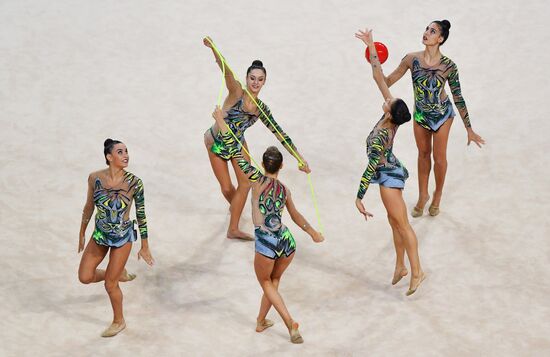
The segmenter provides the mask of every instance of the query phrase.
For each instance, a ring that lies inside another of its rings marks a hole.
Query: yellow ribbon
[[[302,160],[300,155],[289,145],[286,139],[270,119],[268,115],[263,110],[258,103],[256,99],[238,79],[231,68],[226,62],[221,53],[211,39],[207,37],[206,39],[209,41],[221,62],[222,72],[222,82],[218,97],[218,106],[221,106],[221,102],[223,90],[226,84],[225,80],[226,68],[230,71],[236,81],[240,84],[242,88],[252,100],[259,110],[275,130],[298,161],[300,168],[306,164]],[[313,185],[310,173],[307,173],[308,182],[316,214],[320,232],[323,233],[324,229],[321,220]],[[225,123],[232,135],[249,156],[257,168],[262,168],[256,162],[246,148],[237,137],[230,127]]]

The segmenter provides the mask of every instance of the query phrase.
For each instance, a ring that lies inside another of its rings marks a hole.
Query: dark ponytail
[[[247,75],[254,69],[259,69],[263,71],[265,76],[266,74],[266,70],[263,65],[262,61],[258,60],[254,60],[251,65],[248,69],[247,71]]]
[[[281,152],[274,146],[269,146],[266,150],[263,155],[263,164],[266,172],[272,174],[277,173],[281,167],[283,161],[283,157]]]
[[[107,154],[111,154],[112,150],[116,144],[122,143],[122,142],[108,138],[104,142],[104,154],[107,166],[108,164],[109,166],[109,162],[107,159]]]
[[[447,20],[440,20],[442,21],[437,20],[432,22],[435,23],[439,26],[441,33],[442,36],[444,40],[443,41],[440,45],[443,45],[446,41],[449,35],[449,31],[451,27],[451,25],[449,21]]]
[[[393,103],[390,109],[390,113],[392,117],[391,121],[397,125],[401,125],[407,122],[411,119],[411,115],[407,106],[405,102],[401,99],[397,98]]]

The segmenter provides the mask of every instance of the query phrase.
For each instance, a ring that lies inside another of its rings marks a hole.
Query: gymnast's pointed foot
[[[119,280],[121,282],[128,282],[134,280],[137,276],[136,274],[130,273],[125,269],[124,270]]]
[[[400,280],[408,274],[408,269],[407,271],[406,267],[396,267],[396,269],[395,269],[392,281],[392,285],[393,285],[397,284]]]
[[[295,344],[300,344],[304,342],[304,341],[298,329],[299,328],[299,324],[297,322],[293,321],[292,320],[289,330],[290,337],[290,341]]]
[[[253,241],[256,239],[251,235],[241,231],[239,229],[235,229],[231,230],[230,228],[227,233],[227,238],[230,239],[238,239],[248,241]]]
[[[440,212],[440,207],[439,209],[442,193],[440,192],[434,192],[434,197],[432,201],[428,210],[431,217],[432,216],[437,216]]]
[[[416,205],[413,209],[411,213],[412,217],[416,218],[421,216],[423,215],[423,211],[426,204],[429,201],[430,197],[429,195],[424,197],[419,197],[418,201]]]
[[[432,216],[437,216],[440,212],[440,211],[439,207],[431,205],[428,210],[431,217]]]
[[[101,335],[101,337],[112,337],[116,335],[126,328],[126,325],[124,319],[122,322],[118,323],[113,322]]]
[[[274,325],[273,321],[272,321],[268,319],[265,319],[261,321],[258,320],[257,323],[256,332],[262,332],[266,329]]]
[[[418,277],[411,277],[410,285],[409,289],[406,293],[406,296],[410,296],[410,295],[414,294],[419,287],[421,283],[425,280],[426,276],[426,275],[422,270]]]

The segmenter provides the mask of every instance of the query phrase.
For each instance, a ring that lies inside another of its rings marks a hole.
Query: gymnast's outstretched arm
[[[234,76],[233,72],[226,66],[225,69],[225,80],[226,86],[229,92],[228,97],[240,98],[243,94],[243,90],[241,86]],[[208,36],[203,39],[204,45],[212,50],[215,58],[216,62],[223,72],[223,62],[225,59],[215,51],[211,42],[211,38]]]
[[[303,216],[296,208],[292,199],[292,197],[289,189],[287,189],[287,196],[286,207],[290,215],[292,220],[303,230],[310,235],[315,242],[322,242],[324,239],[323,235],[312,227]]]
[[[410,67],[409,63],[410,59],[409,60],[410,55],[406,55],[401,61],[399,65],[389,76],[385,76],[384,79],[389,88],[390,87],[396,82],[403,77],[403,76],[407,71]]]
[[[360,212],[367,219],[373,215],[366,210],[362,202],[362,200],[369,186],[370,182],[376,171],[377,166],[383,153],[384,148],[387,144],[389,139],[389,133],[388,129],[382,129],[373,140],[372,145],[372,149],[368,157],[368,164],[362,176],[359,187],[356,200],[356,206]]]
[[[363,41],[368,46],[370,54],[370,61],[374,79],[384,99],[385,100],[393,98],[389,90],[388,84],[386,83],[385,78],[383,74],[382,69],[377,53],[374,43],[372,34],[372,30],[366,29],[364,31],[360,30],[354,35]]]
[[[300,164],[299,169],[304,172],[309,173],[312,172],[307,162],[303,157],[298,151],[292,140],[283,130],[280,126],[275,120],[268,106],[259,99],[257,102],[260,113],[259,115],[262,122],[274,135],[285,148]]]
[[[384,148],[389,141],[389,132],[386,128],[379,131],[377,136],[373,139],[371,152],[368,158],[368,164],[363,174],[360,182],[359,189],[357,195],[357,199],[362,200],[369,186],[370,182],[376,171],[376,168],[383,154]]]
[[[473,141],[480,149],[485,142],[484,139],[473,130],[470,120],[468,111],[466,105],[465,101],[462,95],[457,65],[453,63],[451,71],[448,77],[448,81],[453,97],[454,102],[463,121],[465,127],[467,131],[468,139],[467,144],[468,146]]]

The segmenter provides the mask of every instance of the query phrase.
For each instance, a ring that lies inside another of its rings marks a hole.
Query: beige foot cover
[[[392,286],[393,285],[397,284],[400,280],[408,274],[408,271],[406,269],[402,269],[399,273],[399,274],[393,276],[392,282]],[[404,275],[403,273],[404,271]]]
[[[420,209],[415,206],[412,211],[411,214],[412,217],[415,218],[421,217],[423,214],[423,209]]]
[[[290,332],[290,339],[292,343],[296,344],[300,344],[304,342],[303,339],[298,330],[299,326],[300,325],[296,322],[292,322]]]
[[[434,206],[430,206],[429,208],[429,212],[430,216],[437,216],[440,212],[440,211],[439,207]]]
[[[272,321],[268,319],[264,319],[263,321],[259,322],[257,322],[256,332],[261,332],[270,327],[274,325],[273,321]]]
[[[410,289],[406,292],[406,296],[409,296],[415,293],[418,288],[425,279],[426,278],[426,274],[424,273],[422,273],[420,280],[417,285],[414,289]]]
[[[109,326],[101,335],[103,337],[112,337],[116,335],[126,328],[126,326],[125,322],[121,322],[123,323],[114,323]]]
[[[136,274],[130,273],[129,273],[125,270],[124,274],[124,278],[125,278],[124,282],[128,282],[134,280],[137,276]]]

